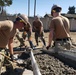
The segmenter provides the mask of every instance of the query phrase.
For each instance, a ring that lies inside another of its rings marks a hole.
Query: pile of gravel
[[[66,65],[62,62],[56,58],[47,54],[43,53],[41,52],[43,51],[37,50],[32,51],[34,52],[35,58],[37,62],[40,69],[41,74],[44,75],[76,75],[76,70],[71,67],[70,67],[67,65]]]

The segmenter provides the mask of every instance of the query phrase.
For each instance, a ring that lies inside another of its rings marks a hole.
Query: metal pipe
[[[31,60],[33,71],[34,75],[41,75],[40,71],[37,64],[34,56],[32,51],[32,49],[30,53],[31,59]]]
[[[36,0],[34,0],[34,18],[36,14]]]
[[[30,0],[28,0],[28,18],[30,15]]]

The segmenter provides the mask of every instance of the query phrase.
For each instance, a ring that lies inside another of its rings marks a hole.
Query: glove
[[[10,55],[11,61],[14,61],[14,56],[12,55]]]
[[[49,44],[46,48],[48,50],[50,46]]]

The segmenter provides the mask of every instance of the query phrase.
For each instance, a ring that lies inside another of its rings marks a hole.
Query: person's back
[[[12,29],[13,29],[13,22],[9,20],[4,20],[6,21],[0,21],[0,48],[6,48],[6,46],[8,43]]]
[[[65,48],[68,49],[70,49],[71,44],[70,37],[70,33],[69,35],[70,29],[70,24],[68,18],[65,17],[60,14],[62,13],[60,13],[62,9],[61,7],[57,5],[53,5],[51,10],[51,14],[53,17],[52,21],[51,19],[50,27],[49,40],[48,46],[46,48],[48,49],[50,46],[52,42],[53,39],[54,41],[55,50],[57,50],[57,47],[60,45]]]
[[[43,27],[43,25],[41,21],[42,20],[36,20],[38,21],[34,20],[33,23],[33,30],[36,32],[40,32],[41,27]]]
[[[62,39],[62,38],[66,38],[70,37],[69,32],[70,24],[69,26],[69,21],[66,17],[60,16],[53,18],[50,25],[50,31],[53,27],[54,31],[55,35],[54,33],[55,38],[54,36],[55,39],[59,38]]]
[[[21,30],[24,26],[24,25],[28,23],[28,17],[26,15],[22,14],[18,14],[14,22],[10,21],[11,20],[0,21],[0,72],[1,70],[2,65],[3,67],[4,62],[7,63],[7,60],[6,62],[5,57],[8,58],[6,50],[6,49],[7,44],[9,49],[10,55],[9,59],[12,61],[14,60],[13,53],[14,55],[13,48],[13,39],[16,33],[16,29],[17,29]],[[14,75],[15,74],[11,74],[14,72],[10,71],[13,72],[10,74]],[[12,67],[11,65],[10,69]],[[7,72],[7,67],[6,70]],[[10,66],[10,65],[9,64],[9,66]],[[1,72],[0,74],[1,75]]]
[[[1,69],[4,63],[5,61],[6,63],[5,57],[7,54],[6,47],[9,41],[10,35],[13,29],[13,22],[9,20],[3,20],[5,21],[0,21],[0,75],[1,75]],[[7,72],[7,69],[6,70]]]
[[[44,39],[44,35],[43,24],[39,17],[37,16],[35,16],[35,21],[34,19],[33,23],[32,27],[33,25],[33,30],[35,33],[35,38],[37,46],[38,46],[38,38],[39,36],[42,41],[45,47],[46,44]]]

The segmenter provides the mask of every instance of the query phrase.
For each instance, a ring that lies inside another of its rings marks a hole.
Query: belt
[[[4,49],[6,48],[0,48],[0,51]]]
[[[70,38],[65,38],[61,39],[57,38],[56,41],[69,41]]]

